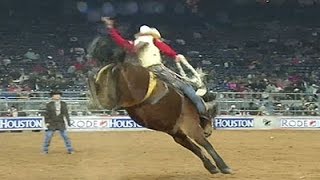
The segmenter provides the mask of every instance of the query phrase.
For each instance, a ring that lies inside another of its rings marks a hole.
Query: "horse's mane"
[[[96,59],[102,64],[109,64],[113,62],[115,62],[119,60],[123,60],[125,55],[125,51],[119,47],[107,36],[97,36],[90,42],[87,49],[88,53],[88,55],[95,59]]]

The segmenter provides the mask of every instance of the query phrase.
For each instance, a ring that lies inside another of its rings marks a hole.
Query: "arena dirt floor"
[[[45,155],[40,153],[43,136],[43,132],[7,133],[0,133],[0,180],[7,180],[98,180],[207,180],[211,179],[220,180],[296,180],[300,179],[313,180],[320,180],[320,131],[216,131],[209,139],[214,145],[219,153],[235,173],[231,175],[218,174],[212,175],[206,171],[199,159],[188,151],[177,144],[167,134],[149,131],[139,132],[95,132],[69,133],[77,153],[71,155],[67,154],[59,134],[55,134],[49,154]]]

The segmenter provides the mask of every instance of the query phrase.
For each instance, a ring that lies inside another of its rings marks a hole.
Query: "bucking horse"
[[[203,128],[201,124],[200,116],[194,104],[179,91],[170,85],[157,78],[154,74],[143,67],[134,63],[136,57],[128,54],[118,49],[114,46],[110,45],[111,41],[107,38],[95,40],[95,45],[89,47],[89,51],[93,52],[92,55],[99,59],[109,60],[108,65],[105,66],[94,76],[89,77],[89,84],[91,96],[94,102],[102,107],[107,109],[122,108],[126,110],[131,118],[138,124],[152,130],[161,131],[166,133],[173,137],[174,141],[192,152],[199,157],[208,171],[213,174],[220,172],[227,174],[231,174],[231,170],[217,152],[205,136]],[[206,153],[201,149],[204,148],[214,161],[216,166],[212,162]]]

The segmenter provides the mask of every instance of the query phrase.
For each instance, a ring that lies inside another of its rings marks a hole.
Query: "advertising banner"
[[[45,129],[44,124],[44,118],[42,117],[0,117],[0,131],[17,130],[40,130]]]
[[[280,120],[280,127],[283,128],[320,128],[320,117],[314,117],[311,116],[307,117],[281,117]]]
[[[309,130],[320,130],[320,117],[316,116],[312,117],[313,116],[247,116],[249,117],[243,116],[220,116],[215,118],[215,122],[216,128],[221,130],[225,129],[240,130],[261,130],[278,129],[282,129]]]
[[[147,129],[139,125],[128,116],[72,116],[71,119],[71,126],[68,127],[68,130],[73,131],[103,131],[124,130],[136,130],[134,131],[141,130],[145,130]]]
[[[311,130],[320,130],[320,116],[219,116],[214,119],[215,128],[219,130],[259,130],[278,129]],[[67,127],[68,131],[136,131],[149,130],[139,125],[128,116],[71,116],[71,126]],[[0,117],[0,131],[23,130],[46,130],[45,126],[44,117]]]
[[[228,116],[218,116],[220,117],[216,117],[214,121],[216,129],[243,129],[254,128],[254,118],[252,117]]]
[[[266,130],[271,129],[279,129],[280,127],[279,119],[278,119],[274,116],[253,116],[254,118],[254,129],[262,129]]]

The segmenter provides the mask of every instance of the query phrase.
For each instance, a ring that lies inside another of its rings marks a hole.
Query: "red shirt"
[[[132,52],[134,48],[134,44],[131,42],[123,38],[120,34],[117,29],[113,28],[110,28],[108,31],[109,34],[113,41],[119,46],[124,49],[130,51],[128,52]]]
[[[154,43],[156,47],[158,47],[161,52],[165,54],[165,55],[174,59],[176,58],[177,52],[173,50],[170,46],[163,42],[157,39],[154,39]]]
[[[134,50],[134,44],[130,41],[123,38],[120,34],[117,29],[113,28],[107,29],[110,36],[117,45],[124,49],[130,51],[128,52],[133,52]],[[172,58],[175,59],[177,52],[173,50],[170,46],[163,42],[157,39],[154,39],[154,45],[159,48],[159,50],[167,56]]]

